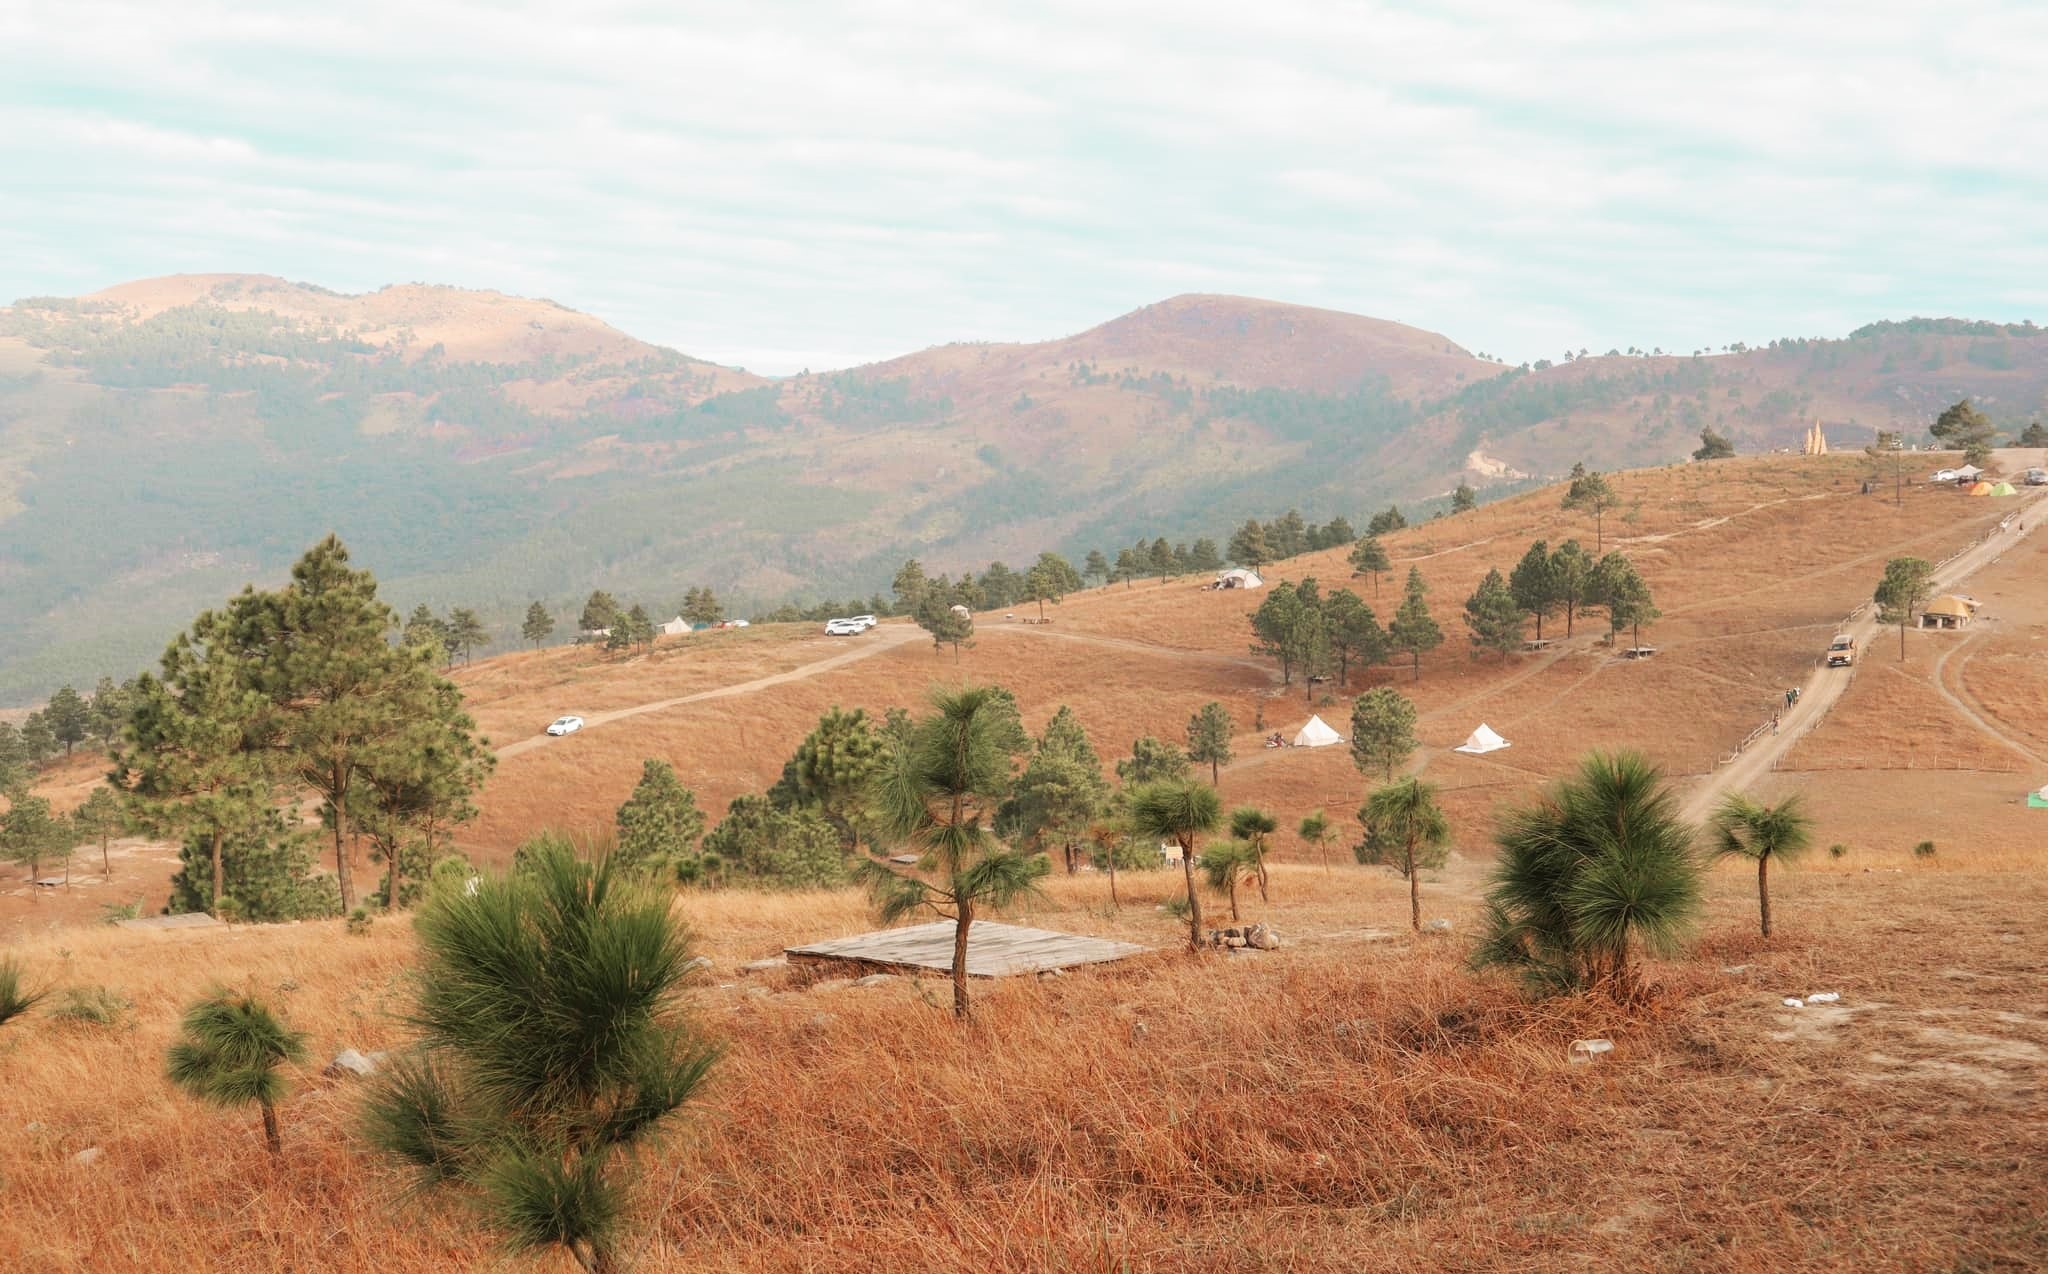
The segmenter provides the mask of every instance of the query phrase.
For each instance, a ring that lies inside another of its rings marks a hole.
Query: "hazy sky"
[[[1401,319],[1515,361],[1628,344],[1682,349],[1791,334],[1835,335],[1872,318],[1932,314],[2048,319],[2048,4],[2027,0],[1612,4],[1511,0],[1008,3],[544,3],[15,0],[0,4],[0,297],[82,291],[179,270],[269,272],[355,292],[398,280],[439,282],[547,296],[694,354],[773,373],[865,361],[948,340],[1052,338],[1181,291],[1232,291]]]

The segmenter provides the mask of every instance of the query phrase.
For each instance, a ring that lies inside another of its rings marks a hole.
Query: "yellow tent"
[[[1988,496],[1993,494],[1994,490],[1992,483],[1980,481],[1968,487],[1964,493],[1970,496]]]

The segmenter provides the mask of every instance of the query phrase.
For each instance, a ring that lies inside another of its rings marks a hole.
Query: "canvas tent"
[[[1242,588],[1247,589],[1255,589],[1263,586],[1263,580],[1255,571],[1240,567],[1219,572],[1215,587],[1222,589]]]
[[[1455,748],[1457,752],[1478,755],[1509,747],[1510,743],[1489,727],[1486,723],[1482,722],[1472,733],[1465,743]]]
[[[693,631],[693,626],[689,620],[678,616],[657,626],[659,631],[663,635],[671,636],[687,634]]]
[[[1293,745],[1299,747],[1320,747],[1338,744],[1345,741],[1317,715],[1311,717],[1307,724],[1294,736]]]
[[[1953,471],[1957,480],[1965,482],[1973,482],[1981,476],[1984,470],[1977,466],[1971,465],[1965,465]]]

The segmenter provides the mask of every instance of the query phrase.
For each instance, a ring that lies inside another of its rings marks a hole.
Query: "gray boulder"
[[[104,1152],[100,1147],[94,1146],[80,1150],[69,1158],[72,1163],[82,1166],[90,1166],[99,1162],[104,1156]]]
[[[378,1061],[352,1048],[348,1048],[338,1052],[322,1072],[328,1078],[367,1077],[375,1073]]]
[[[749,962],[740,966],[740,972],[750,974],[767,972],[786,967],[788,963],[787,957],[777,956]]]

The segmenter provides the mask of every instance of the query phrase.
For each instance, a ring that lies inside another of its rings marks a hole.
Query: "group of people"
[[[1264,746],[1271,748],[1291,746],[1280,732],[1274,732],[1265,739]]]

